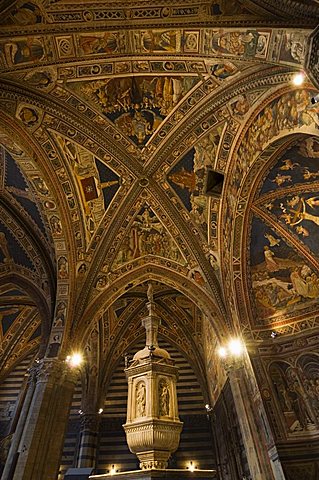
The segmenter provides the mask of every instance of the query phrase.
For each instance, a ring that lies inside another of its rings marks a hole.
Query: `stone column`
[[[56,480],[58,473],[61,453],[63,446],[65,431],[73,392],[76,381],[77,371],[71,368],[61,360],[44,358],[36,364],[35,373],[36,380],[34,386],[30,387],[25,400],[21,415],[9,454],[2,480]]]
[[[7,480],[11,479],[14,471],[18,456],[18,449],[21,438],[23,432],[33,396],[36,382],[36,368],[30,368],[26,389],[27,388],[26,394],[24,400],[17,423],[13,436],[5,466],[2,476],[2,480]]]
[[[252,368],[248,370],[246,364],[250,359],[243,357],[231,360],[226,363],[226,370],[228,375],[240,426],[252,480],[286,480],[280,464],[273,465],[274,460],[272,449],[274,446],[271,432],[265,414],[261,411],[262,405],[257,406],[255,402],[257,385]]]
[[[95,467],[97,445],[99,428],[100,420],[100,415],[97,413],[84,413],[81,417],[81,422],[80,443],[77,467]]]

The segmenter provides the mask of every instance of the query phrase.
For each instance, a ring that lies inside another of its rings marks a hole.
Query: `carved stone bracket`
[[[318,90],[319,88],[319,25],[309,37],[308,50],[307,57],[305,63],[305,69],[308,75]]]

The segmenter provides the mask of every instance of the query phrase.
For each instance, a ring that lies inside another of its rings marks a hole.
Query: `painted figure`
[[[8,244],[8,242],[6,236],[4,232],[0,232],[0,250],[1,250],[4,257],[3,261],[5,262],[3,263],[7,263],[13,260],[12,259],[9,249]]]

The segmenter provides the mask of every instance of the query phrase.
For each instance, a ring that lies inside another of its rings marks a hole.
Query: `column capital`
[[[44,358],[35,362],[33,375],[35,375],[37,383],[59,383],[61,384],[67,381],[75,384],[77,380],[78,376],[79,370],[78,368],[72,368],[63,360],[55,358]]]
[[[80,418],[81,428],[82,430],[87,429],[91,431],[97,431],[98,429],[101,417],[102,416],[97,413],[83,413]]]
[[[225,371],[228,377],[231,375],[233,376],[237,373],[239,373],[244,370],[245,364],[244,359],[242,355],[238,356],[230,356],[226,358],[222,358],[222,364]]]

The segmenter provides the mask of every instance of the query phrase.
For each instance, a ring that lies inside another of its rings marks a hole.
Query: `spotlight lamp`
[[[295,74],[292,80],[292,83],[296,86],[300,86],[304,83],[305,79],[305,74],[303,72],[299,72]]]
[[[227,344],[219,347],[218,352],[219,356],[223,362],[226,370],[227,371],[233,368],[239,368],[242,364],[242,358],[244,351],[245,346],[242,341],[238,338],[231,338]]]
[[[80,367],[83,361],[83,357],[81,353],[79,352],[75,352],[66,357],[66,363],[72,368],[76,368]]]
[[[109,473],[111,476],[116,474],[118,471],[115,467],[115,465],[112,465],[109,471]]]
[[[190,472],[194,472],[197,467],[193,462],[194,461],[190,461],[187,467],[187,468]]]

